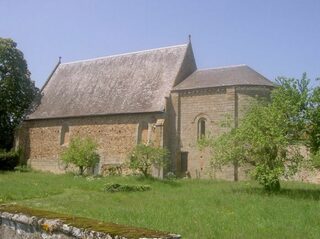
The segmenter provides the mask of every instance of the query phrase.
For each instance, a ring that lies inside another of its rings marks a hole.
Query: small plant
[[[134,170],[138,170],[141,173],[146,177],[150,176],[151,172],[151,166],[154,166],[159,169],[162,167],[166,166],[169,154],[168,150],[165,148],[155,147],[150,145],[138,144],[132,151],[129,156],[129,168]]]
[[[176,180],[177,179],[176,175],[172,172],[168,172],[165,177],[165,179],[170,180]]]
[[[151,190],[151,186],[147,185],[132,185],[113,183],[109,183],[111,184],[107,184],[105,188],[105,191],[110,192],[140,192],[147,191]]]
[[[92,167],[98,162],[100,157],[96,151],[97,151],[97,145],[92,139],[88,138],[78,138],[78,137],[72,139],[69,146],[66,150],[62,152],[61,157],[62,161],[65,161],[67,168],[71,163],[79,168],[79,175],[83,175],[85,171],[86,170]]]

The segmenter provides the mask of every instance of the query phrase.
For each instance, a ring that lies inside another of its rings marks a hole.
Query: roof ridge
[[[99,57],[86,59],[73,61],[69,62],[61,63],[61,65],[65,65],[77,63],[84,62],[92,61],[97,60],[103,59],[116,57],[130,55],[136,54],[145,53],[153,51],[166,49],[171,48],[176,48],[184,46],[188,46],[188,42],[187,44],[182,44],[169,46],[156,48],[149,49],[138,51],[123,53],[111,55]]]
[[[232,68],[243,67],[245,66],[250,67],[246,64],[238,64],[236,65],[230,65],[217,67],[213,67],[207,68],[197,69],[197,71],[213,70],[220,69],[225,69]]]

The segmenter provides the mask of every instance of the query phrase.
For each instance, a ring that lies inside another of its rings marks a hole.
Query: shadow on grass
[[[296,199],[313,200],[318,201],[320,198],[320,189],[308,189],[294,188],[290,189],[286,188],[282,188],[279,192],[270,192],[266,191],[262,188],[254,187],[250,188],[236,189],[231,190],[235,193],[242,193],[249,194],[253,195],[253,194],[257,195],[266,196],[275,196],[286,197],[292,199]]]
[[[14,172],[14,170],[8,171],[10,170],[0,170],[0,174],[6,174]]]

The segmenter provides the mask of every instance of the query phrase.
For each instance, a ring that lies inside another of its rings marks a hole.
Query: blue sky
[[[192,34],[192,42],[198,68],[206,68],[240,64],[247,64],[273,81],[278,76],[285,76],[299,78],[305,71],[312,80],[320,76],[320,0],[271,0],[267,1],[253,0],[222,0],[218,1],[194,0],[116,0],[112,1],[102,0],[0,0],[0,37],[10,37],[18,43],[18,48],[24,52],[32,77],[38,87],[42,86],[61,55],[64,62],[160,47],[185,43],[188,41],[188,34]]]

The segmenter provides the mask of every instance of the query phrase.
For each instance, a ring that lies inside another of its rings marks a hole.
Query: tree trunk
[[[239,165],[238,167],[238,161],[236,160],[235,159],[233,163],[234,165],[234,181],[238,181],[238,169]]]

